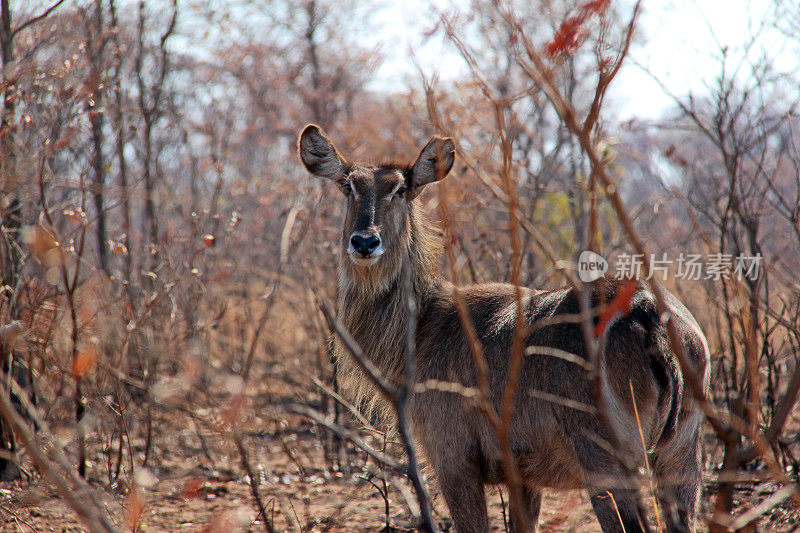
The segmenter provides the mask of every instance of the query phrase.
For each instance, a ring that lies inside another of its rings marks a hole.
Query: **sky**
[[[658,119],[674,101],[652,78],[658,79],[673,94],[684,97],[690,92],[697,95],[705,93],[705,87],[719,72],[718,52],[721,44],[736,53],[754,31],[751,21],[758,21],[771,7],[774,0],[650,0],[644,2],[639,22],[641,41],[632,47],[628,63],[623,67],[609,92],[607,104],[612,106],[623,121],[629,118]],[[382,31],[378,32],[385,61],[376,74],[375,87],[388,87],[418,77],[417,68],[412,60],[411,49],[427,76],[437,73],[442,81],[452,80],[466,72],[457,55],[441,38],[433,38],[422,44],[422,32],[431,27],[435,21],[427,0],[386,1],[376,12],[373,21]],[[763,33],[750,58],[767,50],[777,67],[788,71],[797,70],[800,56],[796,41],[790,46],[777,30],[770,29]],[[445,7],[451,3],[434,0],[434,4]]]

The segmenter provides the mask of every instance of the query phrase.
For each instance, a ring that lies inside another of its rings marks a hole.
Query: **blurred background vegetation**
[[[509,215],[502,187],[501,133],[512,148],[511,174],[521,215],[551,246],[555,257],[573,263],[588,241],[608,260],[633,251],[604,195],[592,185],[590,163],[521,59],[520,33],[548,51],[582,4],[566,1],[421,3],[410,8],[419,56],[403,48],[391,4],[311,0],[237,2],[69,0],[51,3],[2,0],[2,122],[0,126],[0,324],[5,397],[32,422],[40,446],[65,455],[59,475],[69,480],[66,465],[85,478],[120,527],[175,530],[184,518],[212,532],[240,524],[246,528],[371,530],[410,527],[415,513],[405,480],[384,471],[346,441],[286,408],[302,403],[357,431],[365,429],[340,400],[321,304],[335,302],[340,222],[344,206],[335,190],[305,174],[295,155],[296,136],[309,121],[323,126],[346,156],[355,160],[413,159],[432,133],[452,135],[458,144],[457,168],[440,191],[428,191],[421,200],[436,217],[440,194],[447,194],[461,283],[508,280],[510,273]],[[777,0],[750,11],[742,40],[696,51],[713,69],[701,85],[675,94],[663,73],[651,69],[653,102],[671,102],[646,117],[621,112],[632,89],[611,93],[592,132],[641,235],[653,253],[763,256],[759,278],[680,279],[672,268],[665,283],[694,312],[711,342],[715,405],[757,428],[772,430],[767,451],[788,478],[776,481],[761,459],[739,460],[734,452],[748,445],[746,434],[724,439],[707,434],[708,491],[725,513],[741,515],[765,500],[769,503],[746,526],[789,531],[798,525],[798,510],[793,504],[800,458],[800,418],[795,411],[800,351],[800,157],[798,150],[800,11],[795,2]],[[599,73],[619,51],[633,4],[605,2],[549,60],[561,91],[581,117],[589,113]],[[4,418],[0,513],[23,529],[76,520],[42,483],[29,452]],[[561,265],[538,249],[530,232],[522,232],[521,283],[538,289],[562,286]],[[632,35],[637,53],[622,69],[647,74],[648,21]],[[546,531],[592,528],[585,499],[583,517],[543,516]],[[362,435],[376,447],[395,450],[384,434],[371,430]],[[431,47],[447,67],[441,78],[432,70]],[[499,15],[512,8],[519,29]],[[495,498],[498,524],[505,505]],[[267,511],[249,502],[272,501]]]

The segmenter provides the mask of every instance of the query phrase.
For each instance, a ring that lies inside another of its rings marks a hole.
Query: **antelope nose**
[[[353,234],[350,239],[350,243],[356,252],[365,257],[372,253],[380,244],[380,238],[374,235],[369,235],[365,236],[357,234]]]

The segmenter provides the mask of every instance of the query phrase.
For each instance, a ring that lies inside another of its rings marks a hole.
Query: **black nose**
[[[380,244],[380,237],[373,235],[364,236],[357,234],[351,236],[350,242],[354,250],[361,255],[365,257],[372,253]]]

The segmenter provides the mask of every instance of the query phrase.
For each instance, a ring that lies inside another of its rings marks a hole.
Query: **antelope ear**
[[[313,175],[333,180],[339,183],[343,182],[348,162],[340,155],[331,141],[320,127],[310,123],[304,129],[298,139],[298,153],[306,169]]]
[[[435,137],[431,138],[421,151],[417,159],[411,168],[411,188],[415,189],[436,181],[443,179],[449,172],[454,164],[455,156],[455,146],[452,138]]]

